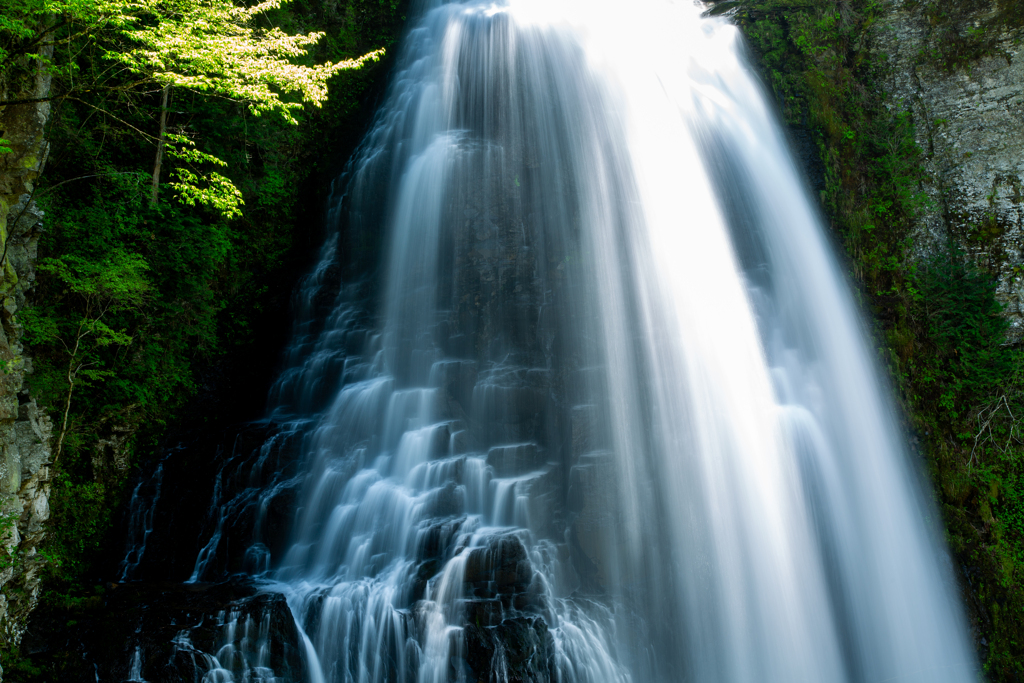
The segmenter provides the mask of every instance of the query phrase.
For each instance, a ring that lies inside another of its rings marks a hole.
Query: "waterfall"
[[[912,462],[849,291],[759,85],[746,65],[737,29],[688,3],[645,0],[616,5],[570,0],[468,1],[418,7],[384,103],[335,192],[329,214],[334,230],[297,295],[295,333],[270,401],[271,420],[283,427],[263,448],[245,491],[235,494],[218,476],[206,538],[191,581],[214,580],[229,548],[221,541],[241,511],[256,517],[244,565],[263,588],[286,598],[309,682],[554,681],[570,683],[682,680],[734,683],[970,681],[978,676],[932,503]],[[266,654],[273,636],[263,626],[250,651],[233,630],[217,658],[196,659],[186,631],[176,640],[192,661],[210,661],[208,680],[275,679]],[[294,489],[294,522],[287,548],[274,554],[262,528],[271,495]],[[298,466],[268,475],[268,457],[283,443],[298,444]],[[138,522],[144,544],[153,514]]]

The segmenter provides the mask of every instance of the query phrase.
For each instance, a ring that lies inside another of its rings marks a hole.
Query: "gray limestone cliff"
[[[25,389],[25,378],[32,366],[21,345],[22,330],[17,313],[24,305],[27,291],[34,285],[37,243],[42,229],[43,215],[34,201],[35,183],[44,166],[49,148],[44,134],[50,111],[48,101],[0,106],[0,134],[11,151],[0,156],[0,295],[2,302],[0,309],[0,544],[0,649],[16,649],[26,628],[28,616],[38,601],[43,560],[37,551],[45,533],[44,524],[49,516],[49,500],[52,421]],[[34,62],[25,60],[0,74],[0,101],[35,100],[48,96],[51,76]]]
[[[998,24],[998,5],[992,3],[947,19],[951,25],[943,30],[925,4],[908,0],[897,0],[884,20],[875,27],[875,48],[887,56],[892,67],[887,88],[892,108],[910,110],[915,121],[918,143],[923,151],[927,180],[924,189],[931,200],[914,239],[920,253],[934,252],[952,238],[977,264],[999,278],[997,296],[1011,322],[1011,341],[1024,337],[1024,104],[1024,28]],[[942,59],[940,30],[984,33],[986,47],[975,57],[952,64]]]

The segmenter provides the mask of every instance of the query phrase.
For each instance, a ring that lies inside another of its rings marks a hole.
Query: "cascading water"
[[[761,92],[744,65],[735,29],[688,4],[649,0],[616,7],[571,0],[512,0],[423,6],[409,35],[386,101],[344,178],[330,216],[338,226],[299,294],[295,339],[271,398],[272,421],[282,426],[249,469],[219,474],[206,538],[191,581],[209,580],[230,565],[222,539],[242,514],[255,518],[242,566],[289,603],[308,681],[419,682],[481,680],[794,682],[969,681],[977,675],[930,505],[921,491],[849,295]],[[268,630],[253,653],[233,634],[218,656],[197,656],[186,630],[175,641],[193,662],[207,661],[208,680],[271,679]],[[272,499],[297,490],[290,550],[273,554],[264,523]],[[301,467],[270,470],[285,443],[301,443]],[[139,513],[142,543],[152,528],[152,512]],[[221,475],[249,481],[234,494]],[[140,550],[124,562],[126,575],[139,562]]]

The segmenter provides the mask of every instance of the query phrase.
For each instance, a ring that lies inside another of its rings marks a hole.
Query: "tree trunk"
[[[81,365],[76,369],[74,366],[78,350],[83,336],[82,327],[80,325],[74,347],[71,351],[71,357],[69,363],[67,376],[68,386],[68,390],[65,403],[62,422],[55,450],[51,462],[56,463],[62,452],[63,444],[66,436],[74,385],[78,370],[81,370]]]
[[[165,143],[168,103],[170,89],[171,85],[166,85],[162,90],[159,135],[157,145],[157,149],[152,180],[152,185],[150,203],[150,207],[155,207],[158,200],[158,194],[163,154]]]

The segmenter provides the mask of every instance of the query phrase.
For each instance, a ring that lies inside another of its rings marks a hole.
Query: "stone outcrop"
[[[951,70],[934,55],[935,24],[926,17],[924,3],[896,0],[891,10],[875,28],[875,49],[887,55],[891,66],[887,88],[894,109],[908,110],[913,114],[918,144],[924,152],[925,190],[931,201],[922,218],[914,243],[921,254],[935,252],[951,238],[976,262],[999,279],[997,296],[1011,322],[1011,341],[1024,337],[1024,281],[1020,267],[1024,256],[1024,127],[1024,28],[1005,27],[988,37],[992,46],[987,55]],[[971,25],[952,28],[993,30],[986,22],[995,10],[993,6],[957,20]]]
[[[0,107],[0,134],[12,151],[0,155],[0,291],[2,302],[0,309],[0,540],[0,648],[17,648],[25,631],[28,616],[37,603],[43,562],[36,552],[45,534],[44,525],[49,516],[51,420],[25,390],[25,375],[31,372],[31,363],[21,347],[22,328],[16,314],[24,306],[26,293],[34,285],[37,242],[42,230],[43,214],[34,201],[35,183],[46,162],[48,147],[44,132],[50,114],[48,102],[33,102]],[[46,97],[50,88],[50,75],[35,63],[26,61],[8,69],[0,78],[0,101],[34,100]]]

